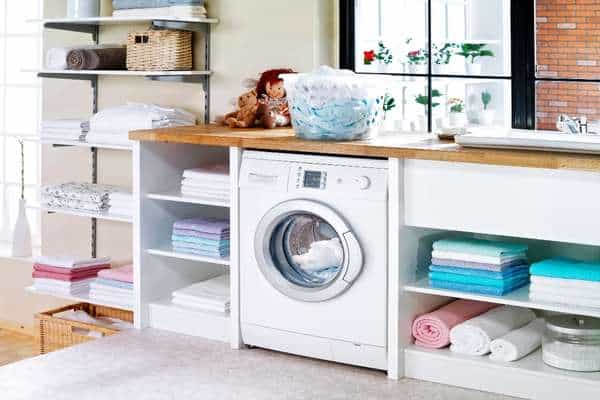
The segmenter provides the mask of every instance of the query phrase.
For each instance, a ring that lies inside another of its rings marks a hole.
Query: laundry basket
[[[179,71],[192,69],[192,32],[176,30],[158,30],[157,29],[144,31],[128,33],[127,52],[127,69],[134,71]]]
[[[127,322],[133,322],[133,313],[129,311],[86,303],[78,303],[40,313],[35,315],[39,328],[39,333],[38,337],[40,354],[45,354],[60,349],[89,341],[95,338],[87,335],[88,332],[97,332],[104,336],[109,336],[119,332],[117,329],[55,317],[55,314],[70,310],[82,310],[86,312],[94,318],[103,317],[117,318]]]

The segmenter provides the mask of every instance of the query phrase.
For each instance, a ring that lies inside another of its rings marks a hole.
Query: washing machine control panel
[[[331,166],[297,165],[292,171],[292,187],[297,191],[313,191],[334,192],[337,194],[346,193],[350,195],[360,193],[385,191],[385,171],[376,170],[366,171],[362,169],[347,168]]]
[[[327,182],[327,172],[319,170],[305,170],[300,166],[297,171],[296,178],[296,187],[299,188],[321,189],[325,189]]]

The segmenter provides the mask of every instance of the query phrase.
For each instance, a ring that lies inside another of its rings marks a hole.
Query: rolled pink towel
[[[441,348],[450,344],[450,330],[456,325],[486,312],[498,306],[498,304],[461,299],[452,302],[432,312],[420,316],[415,319],[412,326],[412,333],[415,339],[415,344],[422,347],[431,348]]]

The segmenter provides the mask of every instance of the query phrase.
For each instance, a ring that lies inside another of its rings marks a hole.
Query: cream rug
[[[35,400],[197,400],[328,399],[461,400],[508,399],[505,397],[411,380],[391,381],[381,372],[299,357],[258,349],[234,351],[224,344],[188,336],[150,329],[124,333],[60,351],[8,365],[0,368],[0,400]]]

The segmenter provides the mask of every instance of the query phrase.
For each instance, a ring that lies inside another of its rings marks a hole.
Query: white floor
[[[258,349],[232,351],[227,345],[187,336],[150,329],[126,333],[5,366],[0,368],[0,396],[1,400],[40,399],[65,400],[151,400],[302,399],[323,399],[466,400],[508,399],[505,397],[412,380],[390,381],[380,372],[320,361]]]

